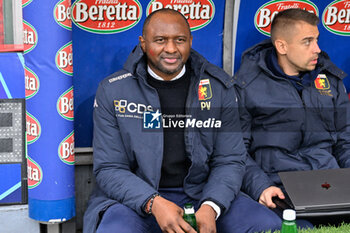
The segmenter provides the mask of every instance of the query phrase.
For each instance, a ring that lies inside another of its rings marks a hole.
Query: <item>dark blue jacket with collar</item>
[[[163,135],[162,130],[148,130],[143,128],[143,111],[160,111],[159,97],[156,90],[146,83],[147,68],[146,59],[141,49],[138,45],[129,56],[124,68],[103,80],[100,84],[97,91],[94,106],[94,131],[93,146],[94,172],[96,179],[96,187],[89,201],[87,210],[84,217],[84,233],[95,232],[100,214],[111,205],[118,202],[130,207],[140,215],[145,215],[142,207],[152,194],[157,193],[161,172],[163,149]],[[186,194],[193,198],[201,201],[212,200],[222,207],[224,211],[228,209],[240,189],[245,170],[246,152],[240,127],[237,100],[233,86],[233,78],[228,75],[221,69],[211,64],[196,52],[192,50],[189,60],[191,64],[191,82],[186,104],[186,113],[197,126],[185,130],[185,139],[186,153],[192,162],[183,187]],[[201,79],[209,82],[205,82],[208,93],[205,100],[200,100],[198,92]],[[214,125],[219,122],[221,126],[216,129]]]
[[[242,57],[241,67],[235,76],[235,87],[239,100],[241,121],[245,143],[249,153],[277,186],[282,184],[277,173],[281,171],[326,169],[350,167],[350,104],[342,80],[347,75],[332,63],[326,53],[321,52],[318,63],[319,73],[311,80],[310,85],[304,87],[299,94],[289,79],[275,75],[268,67],[266,60],[266,54],[270,53],[273,48],[271,41],[266,40],[245,51]]]

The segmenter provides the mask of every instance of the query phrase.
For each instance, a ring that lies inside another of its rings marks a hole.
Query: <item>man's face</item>
[[[317,63],[318,55],[321,51],[318,45],[318,40],[319,32],[317,27],[309,24],[305,22],[299,21],[295,26],[295,28],[291,34],[290,32],[290,38],[286,40],[287,45],[286,54],[286,61],[284,69],[284,72],[289,75],[296,75],[303,71],[310,71],[315,69]]]
[[[155,73],[166,80],[170,80],[176,76],[181,70],[183,66],[186,62],[189,56],[192,43],[192,37],[185,21],[180,15],[163,13],[158,13],[152,17],[145,29],[145,34],[139,38],[143,50],[146,54],[148,59],[148,64]]]

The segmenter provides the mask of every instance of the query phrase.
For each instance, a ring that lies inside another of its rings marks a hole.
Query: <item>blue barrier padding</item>
[[[26,87],[27,133],[28,183],[29,215],[32,219],[44,222],[61,222],[66,221],[75,216],[74,189],[74,144],[73,113],[74,109],[73,102],[72,73],[72,34],[69,27],[63,27],[63,22],[58,20],[65,17],[69,20],[68,14],[63,17],[62,13],[69,13],[70,0],[50,0],[48,1],[33,1],[23,8],[24,27],[26,31],[25,48],[24,54],[26,71]]]
[[[75,216],[75,197],[61,200],[39,200],[30,198],[28,199],[29,209],[29,217],[36,220],[44,222],[50,222],[54,223],[55,222],[59,223],[60,222],[64,222],[70,219]]]

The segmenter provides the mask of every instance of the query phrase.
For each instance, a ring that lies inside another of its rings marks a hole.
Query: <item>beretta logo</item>
[[[117,33],[128,30],[136,25],[140,21],[142,14],[142,7],[138,0],[76,0],[72,6],[72,20],[74,24],[80,28],[89,32],[101,34],[108,34]]]
[[[329,4],[325,9],[322,16],[322,22],[325,28],[331,32],[335,34],[346,36],[350,36],[350,1],[348,0],[336,0]]]
[[[56,5],[54,9],[54,17],[57,23],[64,28],[71,30],[72,26],[71,19],[71,0],[60,0]]]
[[[73,96],[73,87],[71,87],[60,96],[57,102],[57,110],[60,115],[64,118],[71,121],[74,119],[74,115]]]
[[[31,0],[22,0],[22,8],[28,5],[33,1]]]
[[[24,47],[24,54],[28,53],[29,52],[34,49],[37,44],[38,40],[37,32],[36,31],[34,27],[24,20],[23,21],[23,31],[24,41],[23,40]]]
[[[58,152],[59,156],[62,161],[63,162],[70,165],[73,165],[75,161],[74,144],[74,132],[71,132],[68,136],[63,139],[59,146]]]
[[[41,183],[43,176],[42,170],[40,166],[31,158],[28,155],[27,158],[27,174],[28,188],[31,189],[36,187]]]
[[[212,0],[153,0],[149,3],[146,11],[148,15],[154,11],[164,8],[170,8],[176,10],[180,12],[185,16],[189,23],[191,31],[195,31],[204,27],[210,23],[214,17],[215,13],[215,6]]]
[[[279,12],[287,9],[294,8],[298,8],[312,12],[317,15],[318,15],[318,10],[317,6],[313,3],[309,1],[305,0],[293,1],[287,0],[275,0],[268,2],[260,7],[257,11],[254,18],[254,23],[257,30],[263,34],[270,37],[271,23],[275,15]]]
[[[28,112],[26,112],[26,126],[27,140],[27,144],[30,144],[36,141],[40,137],[41,131],[41,127],[39,121],[32,115]]]
[[[24,68],[25,74],[25,98],[28,99],[32,97],[38,92],[40,85],[38,76],[30,69],[29,68],[25,66],[25,70]]]
[[[56,56],[55,60],[57,68],[62,72],[70,76],[74,75],[73,74],[73,56],[72,47],[72,43],[70,40],[70,42],[61,47],[56,54]]]

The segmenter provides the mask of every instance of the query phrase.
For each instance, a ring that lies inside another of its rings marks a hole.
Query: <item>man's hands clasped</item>
[[[170,233],[196,233],[195,229],[192,228],[183,218],[184,210],[178,206],[174,203],[160,196],[154,198],[152,209],[152,213],[156,219],[157,222],[163,232]],[[215,223],[216,212],[208,205],[202,205],[196,213],[196,218],[198,230],[201,233],[216,233],[216,221]]]

